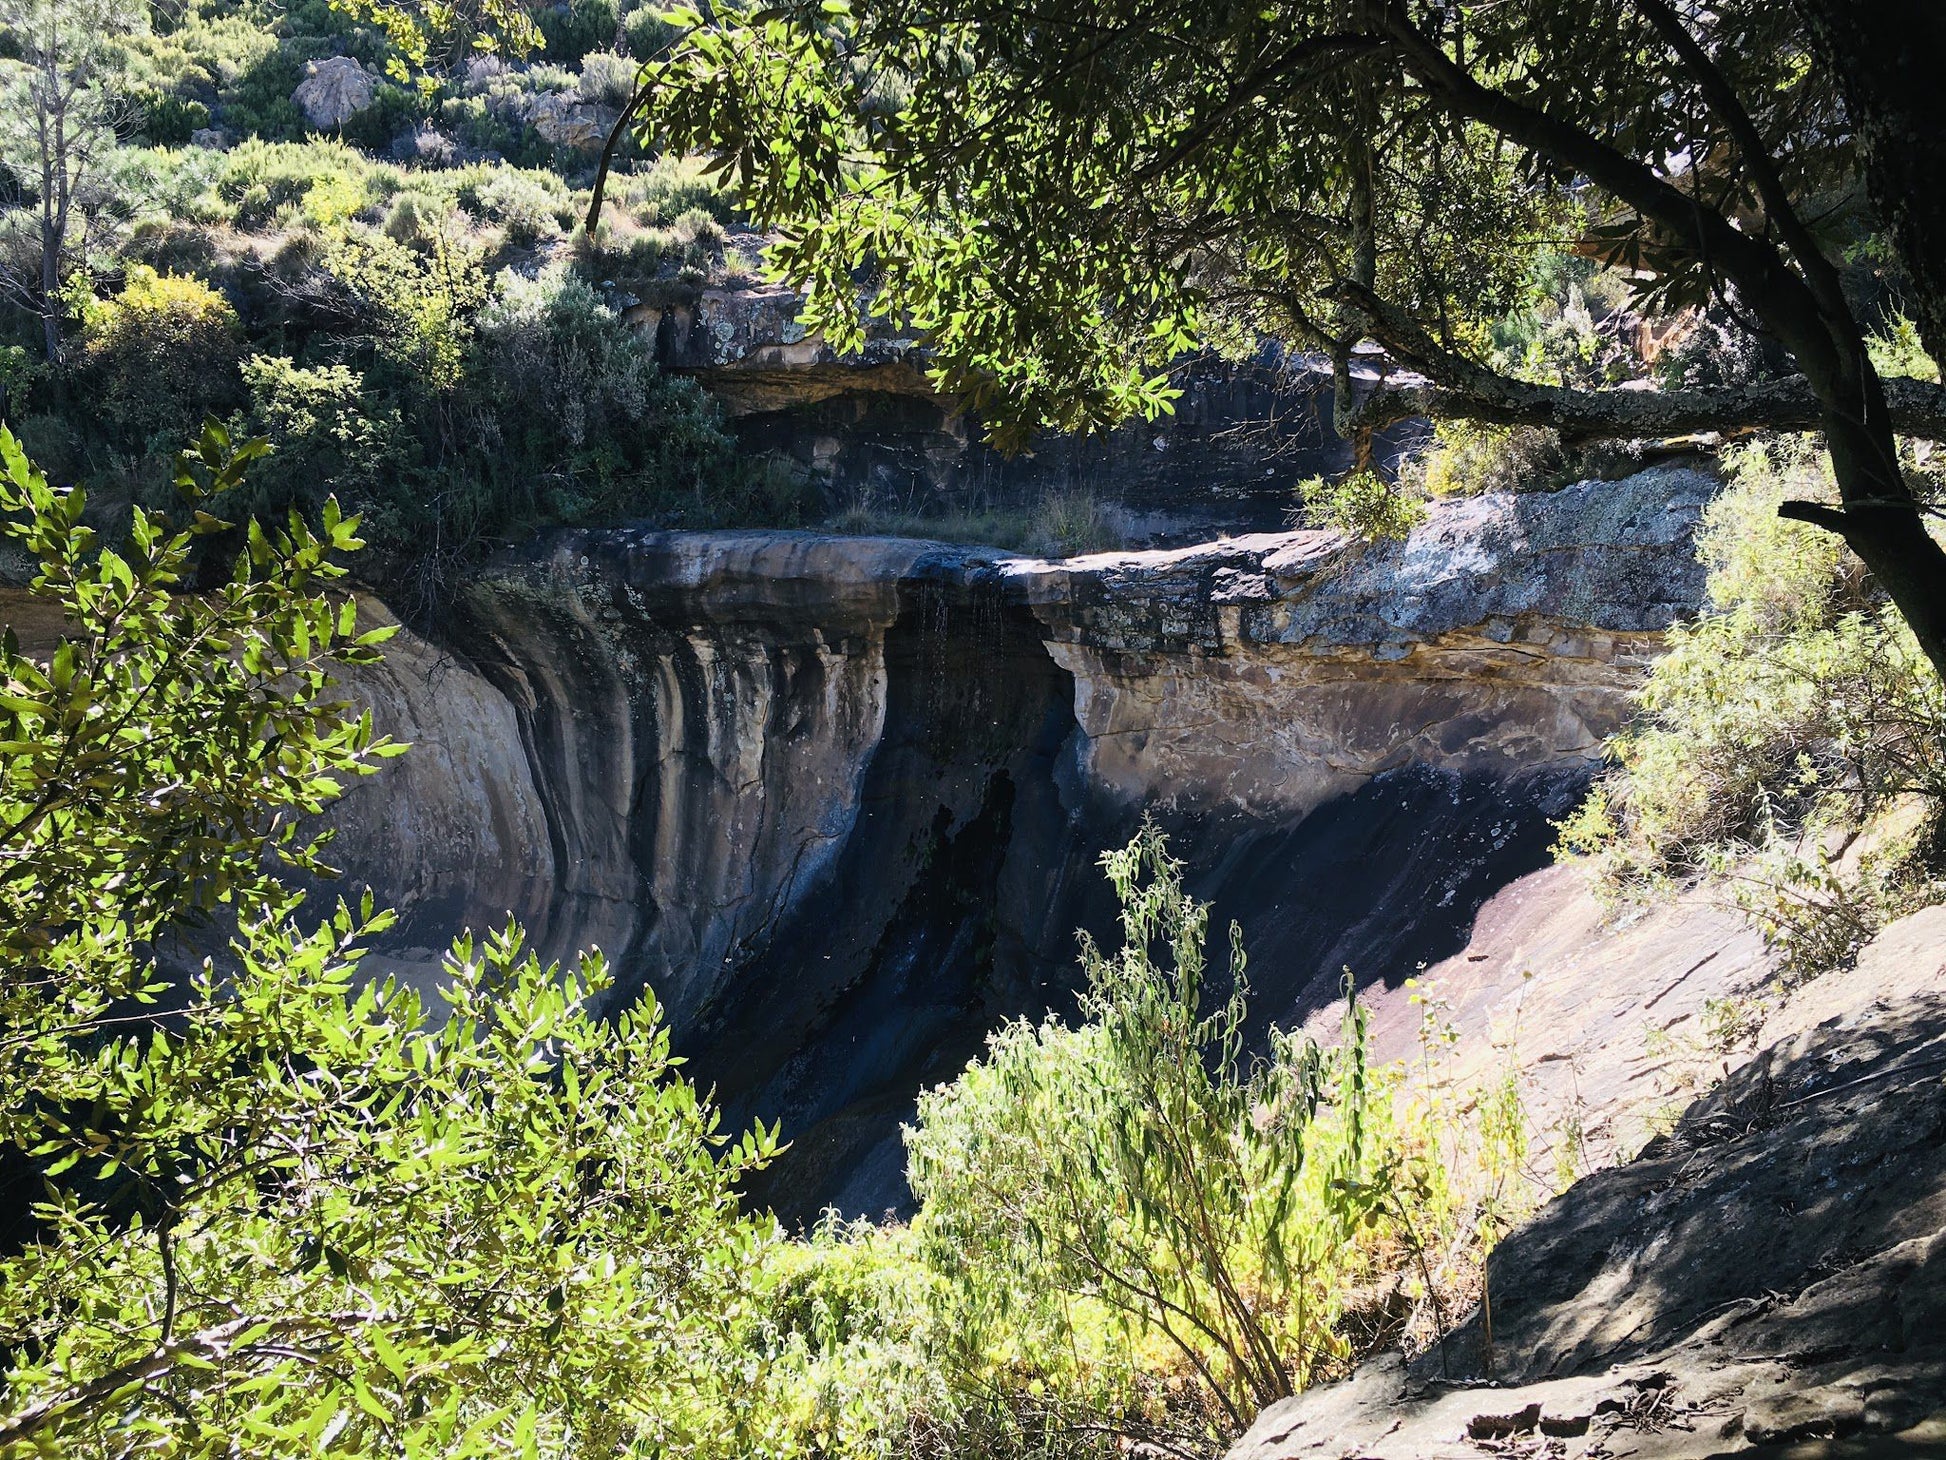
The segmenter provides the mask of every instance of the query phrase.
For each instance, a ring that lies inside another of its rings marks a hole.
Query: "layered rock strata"
[[[1463,946],[1474,911],[1504,883],[1544,862],[1546,842],[1669,623],[1701,601],[1689,539],[1711,479],[1667,468],[1626,480],[1443,505],[1407,544],[1361,550],[1322,533],[1243,537],[1195,549],[1047,562],[915,541],[771,533],[564,532],[496,566],[467,592],[438,652],[416,646],[360,688],[392,731],[431,749],[411,786],[383,779],[355,790],[340,814],[348,870],[405,910],[412,959],[455,922],[522,917],[551,952],[597,942],[618,963],[623,995],[653,987],[697,1064],[738,1114],[781,1115],[795,1139],[792,1198],[864,1208],[899,1193],[896,1125],[921,1083],[950,1076],[999,1019],[1061,1006],[1072,990],[1072,932],[1107,913],[1093,859],[1147,811],[1161,815],[1191,859],[1197,885],[1251,940],[1261,1014],[1288,1022],[1328,999],[1341,965],[1390,981]]]

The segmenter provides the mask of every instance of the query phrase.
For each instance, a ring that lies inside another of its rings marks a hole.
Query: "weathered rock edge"
[[[1689,544],[1712,478],[1674,467],[1548,493],[1442,503],[1407,544],[1360,550],[1335,535],[1302,532],[1238,538],[1191,549],[1044,561],[937,543],[777,532],[674,534],[626,529],[560,532],[492,566],[468,591],[449,632],[456,654],[403,640],[392,669],[353,684],[386,728],[421,747],[400,771],[354,790],[336,815],[346,870],[401,907],[410,938],[517,914],[556,952],[593,941],[638,969],[679,1015],[708,999],[765,933],[787,921],[853,833],[864,772],[878,750],[897,673],[926,675],[914,692],[936,701],[1034,669],[1016,656],[1044,654],[1073,687],[1062,776],[1069,813],[1158,807],[1184,817],[1287,823],[1405,764],[1504,774],[1588,761],[1628,714],[1628,698],[1670,623],[1699,606],[1703,584]]]

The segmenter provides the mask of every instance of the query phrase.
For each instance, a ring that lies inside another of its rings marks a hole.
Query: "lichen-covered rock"
[[[1090,779],[1125,802],[1286,814],[1300,812],[1405,762],[1503,770],[1592,755],[1628,714],[1627,694],[1659,647],[1659,632],[1702,601],[1702,573],[1687,545],[1715,479],[1695,469],[1663,468],[1614,482],[1586,482],[1555,493],[1488,496],[1440,504],[1407,542],[1361,550],[1324,532],[1249,536],[1181,551],[1099,555],[1053,564],[1011,561],[998,569],[1048,628],[1051,652],[1076,679],[1076,710]]]
[[[588,153],[598,152],[615,124],[618,113],[606,106],[582,100],[570,94],[549,92],[532,96],[525,104],[523,116],[539,136],[549,144]]]
[[[375,80],[356,58],[338,56],[306,63],[305,76],[293,92],[292,100],[313,128],[334,131],[374,103]]]

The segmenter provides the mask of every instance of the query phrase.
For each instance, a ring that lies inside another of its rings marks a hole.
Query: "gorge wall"
[[[1498,889],[1535,868],[1666,627],[1701,601],[1690,537],[1713,479],[1675,465],[1619,481],[1441,504],[1408,543],[1361,550],[1325,533],[1246,535],[1195,548],[1044,561],[917,541],[776,533],[561,532],[494,564],[463,596],[437,646],[410,639],[356,689],[416,751],[341,805],[339,861],[403,914],[387,957],[424,974],[454,927],[519,917],[553,955],[597,943],[619,966],[618,998],[655,990],[699,1079],[716,1086],[733,1119],[781,1117],[793,1147],[767,1193],[787,1217],[809,1217],[826,1203],[870,1213],[904,1200],[897,1128],[919,1087],[951,1076],[1005,1017],[1066,1007],[1073,995],[1075,928],[1101,925],[1111,910],[1093,860],[1149,813],[1169,828],[1220,928],[1237,919],[1250,950],[1256,1016],[1290,1024],[1331,1000],[1343,967],[1387,985],[1464,947],[1474,914]]]
[[[627,319],[651,339],[661,368],[696,378],[720,405],[743,447],[803,473],[817,483],[828,506],[925,515],[945,510],[977,513],[1031,506],[1047,496],[1084,494],[1100,503],[1126,541],[1157,544],[1205,541],[1223,531],[1280,529],[1290,516],[1293,483],[1312,475],[1349,470],[1353,450],[1333,429],[1329,363],[1266,344],[1247,360],[1187,357],[1170,371],[1180,394],[1170,415],[1085,438],[1041,433],[1026,451],[1004,456],[986,443],[979,419],[929,385],[923,343],[883,325],[857,352],[841,354],[798,321],[802,297],[786,286],[700,289],[692,298],[652,305],[618,298]],[[1424,437],[1423,422],[1379,431],[1374,444],[1380,465],[1392,465],[1405,445]],[[1355,389],[1376,383],[1379,361],[1360,358],[1353,366]]]

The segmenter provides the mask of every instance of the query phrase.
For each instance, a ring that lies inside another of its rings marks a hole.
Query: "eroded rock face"
[[[991,449],[980,421],[955,400],[935,392],[925,371],[930,360],[919,336],[882,321],[858,350],[841,353],[800,321],[801,296],[786,286],[700,289],[693,298],[647,303],[620,300],[626,320],[653,339],[662,367],[693,375],[723,405],[739,438],[751,450],[780,458],[823,484],[830,503],[912,514],[964,508],[1030,510],[1050,494],[1088,498],[1107,510],[1122,540],[1148,545],[1205,541],[1225,531],[1283,529],[1290,519],[1296,481],[1349,467],[1351,449],[1332,429],[1329,376],[1317,361],[1266,350],[1248,361],[1199,360],[1176,372],[1180,397],[1171,415],[1084,440],[1046,435],[1011,457]],[[1403,427],[1379,434],[1378,458],[1389,462],[1423,428]],[[1366,384],[1377,376],[1361,364],[1353,373]]]
[[[1297,815],[1405,763],[1505,773],[1591,756],[1627,715],[1626,695],[1658,648],[1660,630],[1699,603],[1702,575],[1685,546],[1713,480],[1694,470],[1666,468],[1616,483],[1586,483],[1552,495],[1496,496],[1444,504],[1407,543],[1354,552],[1329,534],[1261,535],[1190,549],[1003,566],[1048,628],[1051,652],[1075,677],[1083,760],[1091,783],[1126,802],[1262,815]]]
[[[1462,948],[1474,911],[1508,881],[1545,863],[1546,846],[1667,623],[1701,598],[1688,538],[1710,482],[1695,472],[1668,471],[1541,496],[1449,504],[1407,545],[1362,551],[1323,533],[1250,536],[1199,549],[1046,562],[909,540],[770,533],[562,532],[482,576],[449,623],[440,681],[416,660],[363,687],[388,729],[437,750],[400,817],[385,779],[355,788],[342,813],[344,855],[420,928],[517,912],[551,953],[595,942],[618,963],[624,996],[650,986],[667,1006],[701,1078],[718,1086],[734,1118],[782,1115],[796,1146],[773,1194],[790,1214],[835,1198],[854,1211],[902,1200],[896,1127],[921,1084],[950,1076],[1000,1019],[1062,1006],[1072,994],[1074,928],[1104,923],[1110,908],[1093,859],[1154,810],[1190,857],[1195,884],[1250,940],[1260,1014],[1286,1023],[1330,1000],[1343,964],[1384,983]]]

